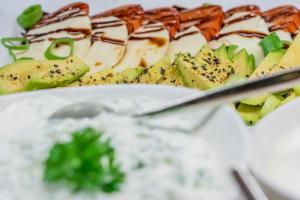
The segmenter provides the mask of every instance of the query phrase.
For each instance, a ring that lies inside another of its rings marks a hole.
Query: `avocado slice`
[[[144,72],[144,68],[142,67],[138,67],[134,68],[128,68],[121,72],[113,74],[113,69],[107,69],[99,72],[84,76],[80,79],[69,86],[78,86],[97,85],[118,84],[124,83],[128,83],[133,82]]]
[[[281,106],[295,99],[296,97],[297,99],[297,96],[295,92],[293,91],[290,95],[289,93],[289,97],[288,95],[284,100],[283,99],[279,106]]]
[[[232,65],[234,69],[235,74],[240,74],[238,75],[249,77],[252,73],[253,72],[255,67],[255,63],[254,56],[252,55],[249,56],[246,50],[245,49],[241,49],[237,54],[233,56],[232,63]]]
[[[294,86],[293,91],[294,89],[295,94],[298,96],[300,96],[300,86]]]
[[[238,46],[236,45],[230,45],[229,47],[228,45],[227,52],[229,60],[232,60],[235,54],[237,49],[238,49]]]
[[[263,76],[268,75],[274,66],[276,66],[276,64],[278,64],[284,55],[286,51],[287,50],[282,49],[281,50],[273,51],[275,52],[270,52],[263,60],[255,70],[251,76],[252,77],[259,77]]]
[[[214,52],[208,45],[204,45],[198,53],[196,54],[195,58],[201,63],[203,63],[208,66],[209,70],[209,75],[212,75],[213,80],[222,84],[227,80],[230,75],[234,74],[234,70],[230,62],[226,57],[220,57],[216,56]]]
[[[214,52],[209,46],[205,45],[201,49],[194,58],[187,54],[182,54],[178,55],[175,61],[179,69],[181,75],[183,76],[184,84],[188,86],[188,87],[192,87],[197,88],[201,90],[206,90],[212,88],[217,87],[223,84],[233,72],[232,66],[224,59],[217,57]]]
[[[278,64],[271,70],[273,72],[271,73],[276,72],[286,69],[295,67],[299,67],[300,63],[300,58],[299,54],[300,50],[300,33],[298,33],[294,40]]]
[[[233,75],[229,75],[231,76],[226,80],[224,84],[229,85],[237,83],[247,79],[246,77],[238,74],[231,74]]]
[[[261,109],[261,106],[252,106],[241,103],[240,103],[238,107],[237,106],[237,110],[240,114],[243,119],[246,123],[248,125],[254,125],[261,117],[260,113]]]
[[[20,60],[14,63],[5,66],[0,69],[0,94],[14,93],[29,90],[41,89],[48,88],[65,86],[74,81],[84,74],[89,70],[89,67],[82,62],[79,58],[73,56],[65,60],[42,61],[30,60]]]
[[[89,67],[77,57],[73,56],[64,60],[60,60],[42,61],[42,63],[45,67],[31,74],[31,78],[27,82],[25,88],[27,90],[33,90],[49,88],[60,87],[64,87],[77,80],[84,74],[89,71]]]
[[[279,106],[282,100],[278,97],[274,95],[270,95],[266,100],[262,107],[262,108],[260,112],[261,117],[263,117],[270,113],[271,112]]]
[[[162,78],[167,76],[166,73],[168,71],[172,69],[173,68],[171,65],[171,58],[168,56],[161,58],[156,64],[155,64],[148,69],[145,70],[145,73],[140,76],[137,81],[138,83],[151,84],[157,84]]]
[[[201,62],[193,58],[188,55],[177,55],[175,61],[183,78],[184,82],[184,84],[188,86],[189,87],[197,88],[201,90],[205,90],[219,86],[221,84],[215,77],[214,72],[209,64],[205,62]]]
[[[16,62],[15,63],[4,66],[0,69],[0,94],[4,94],[20,92],[25,90],[25,86],[28,81],[31,77],[32,72],[41,70],[42,67],[46,67],[40,62],[35,60],[20,60]]]
[[[158,83],[168,85],[177,86],[182,87],[180,86],[185,86],[182,75],[181,74],[176,65],[171,65],[171,67],[170,67],[165,71],[165,75],[160,79]]]
[[[217,49],[215,49],[215,56],[219,58],[224,60],[225,61],[229,63],[231,62],[228,55],[228,49],[226,45],[224,44],[223,44]]]
[[[241,100],[241,103],[248,105],[253,106],[263,105],[267,98],[268,98],[269,94],[265,94],[251,98],[245,99],[246,100]]]

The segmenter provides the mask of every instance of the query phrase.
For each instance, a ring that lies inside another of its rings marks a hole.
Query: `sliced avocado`
[[[27,90],[31,90],[48,88],[65,86],[74,81],[84,74],[89,70],[89,67],[86,65],[76,57],[71,57],[65,60],[42,61],[30,60],[20,60],[12,64],[5,66],[0,69],[0,93],[2,94],[19,92]]]
[[[276,66],[276,64],[278,64],[284,55],[286,51],[287,50],[282,49],[281,50],[273,51],[275,52],[270,52],[263,60],[255,70],[251,76],[252,77],[260,77],[266,75],[268,75],[274,66]]]
[[[139,82],[137,83],[144,83],[157,84],[165,75],[166,71],[172,68],[171,65],[171,60],[169,56],[167,56],[161,59],[155,64],[148,69],[146,69],[145,73],[140,76],[137,81]]]
[[[300,96],[300,86],[294,86],[293,91],[294,89],[295,94],[298,96]]]
[[[251,72],[251,74],[252,74],[256,67],[256,63],[255,65],[256,61],[255,63],[255,58],[253,54],[250,54],[248,58],[248,68]]]
[[[211,88],[217,87],[223,84],[233,72],[232,66],[224,59],[217,57],[214,52],[209,46],[205,45],[201,49],[194,58],[186,54],[181,54],[177,56],[175,61],[183,78],[185,85],[203,90]]]
[[[108,69],[92,74],[83,77],[78,81],[77,81],[70,85],[71,86],[77,86],[96,85],[119,84],[124,83],[129,83],[134,81],[144,72],[144,68],[142,67],[137,67],[135,68],[128,68],[121,72],[114,74],[112,69]]]
[[[160,79],[158,83],[161,84],[176,86],[184,86],[184,83],[183,78],[181,74],[176,65],[171,65],[171,67],[170,67],[165,71],[165,75]]]
[[[300,63],[300,58],[299,54],[300,50],[300,32],[295,38],[290,46],[278,64],[272,69],[272,73],[280,71],[284,69],[296,67],[299,67]]]
[[[58,87],[64,87],[77,80],[84,74],[89,71],[89,67],[77,57],[73,56],[63,60],[41,61],[44,66],[41,70],[35,71],[31,74],[31,78],[27,82],[25,88],[27,90],[32,90],[49,88]]]
[[[25,85],[30,78],[33,71],[38,71],[45,67],[41,62],[34,60],[21,60],[11,64],[7,65],[1,68],[0,69],[0,94],[14,93],[24,91],[25,89]]]
[[[215,56],[224,60],[225,61],[230,62],[230,60],[228,56],[227,46],[224,44],[223,44],[217,49],[215,49]]]
[[[215,82],[224,83],[225,79],[226,81],[230,75],[234,74],[234,72],[233,68],[231,64],[228,60],[225,54],[225,58],[216,56],[214,52],[208,45],[204,45],[201,49],[196,55],[195,57],[198,62],[204,65],[208,66],[207,72],[212,76],[212,78]]]
[[[111,83],[109,84],[122,84],[131,83],[135,81],[144,71],[144,68],[142,67],[137,67],[135,68],[129,68],[123,71],[116,74],[112,77],[107,80]]]
[[[236,55],[235,54],[232,60],[232,64],[235,74],[240,74],[238,75],[249,77],[252,73],[254,69],[253,62],[251,56],[250,57],[245,49],[241,49]]]
[[[235,54],[237,49],[238,49],[238,46],[234,45],[229,45],[231,46],[228,46],[227,52],[229,60],[232,60]]]
[[[246,77],[238,74],[233,74],[225,81],[225,85],[226,84],[228,85],[237,83],[247,79]]]
[[[279,106],[281,102],[281,99],[274,95],[270,95],[266,100],[260,112],[261,117],[263,117],[270,113],[271,112]]]
[[[255,97],[246,99],[241,101],[241,103],[248,105],[253,106],[263,105],[267,98],[268,98],[269,94],[265,94]]]
[[[252,106],[241,103],[238,107],[237,110],[240,114],[247,125],[253,125],[260,119],[261,115],[260,116],[261,106]]]
[[[283,105],[295,99],[296,97],[297,99],[297,96],[295,92],[290,93],[292,94],[288,94],[290,95],[283,100],[282,101],[279,106]]]

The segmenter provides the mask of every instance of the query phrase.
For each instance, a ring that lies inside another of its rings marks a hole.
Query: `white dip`
[[[133,118],[104,112],[94,119],[88,119],[77,121],[70,119],[54,123],[47,119],[54,111],[73,102],[52,96],[46,96],[33,100],[26,100],[11,105],[0,114],[1,131],[0,136],[0,200],[7,200],[125,200],[211,200],[216,199],[224,200],[228,199],[232,188],[226,175],[223,163],[219,161],[212,149],[201,139],[201,135],[157,128],[150,128],[140,124]],[[69,140],[71,131],[91,127],[104,132],[104,137],[109,137],[116,152],[117,159],[126,175],[125,180],[119,191],[109,195],[100,192],[90,194],[81,192],[73,193],[68,187],[52,185],[48,185],[43,182],[43,163],[48,156],[48,152],[54,143]],[[147,100],[127,102],[123,98],[122,101],[111,101],[106,103],[119,110],[135,110],[147,107],[156,102]],[[136,168],[140,161],[146,165],[140,169]],[[298,158],[298,167],[300,161]]]
[[[278,139],[272,147],[270,152],[268,156],[267,162],[266,173],[268,173],[268,176],[272,177],[273,181],[278,185],[282,186],[287,190],[296,194],[300,197],[300,172],[299,174],[300,166],[300,129],[297,129],[289,133],[287,133],[280,137]]]

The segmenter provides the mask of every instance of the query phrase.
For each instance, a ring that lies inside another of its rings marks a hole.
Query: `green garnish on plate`
[[[17,21],[20,26],[25,29],[29,29],[35,25],[43,16],[43,12],[41,6],[42,5],[32,5],[26,9],[17,17]]]
[[[103,139],[102,133],[90,128],[86,128],[72,133],[72,140],[65,143],[58,143],[53,146],[49,152],[49,156],[45,162],[44,179],[46,182],[51,183],[63,182],[76,191],[94,191],[92,192],[100,191],[110,193],[118,191],[125,178],[125,176],[115,158],[115,150],[111,145],[109,139]]]
[[[64,38],[62,38],[54,39],[52,43],[48,48],[45,53],[45,57],[49,60],[63,60],[69,57],[73,54],[74,48],[74,39],[66,37]],[[66,56],[59,56],[54,53],[53,50],[56,47],[61,45],[65,45],[69,46],[70,50],[69,54]]]
[[[284,47],[283,43],[280,39],[276,33],[277,32],[274,32],[272,33],[261,40],[259,44],[262,48],[264,52],[265,56],[269,54],[271,52],[282,49]]]

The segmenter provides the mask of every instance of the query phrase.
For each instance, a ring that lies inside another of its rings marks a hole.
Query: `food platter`
[[[300,87],[295,86],[276,93],[259,94],[253,98],[243,99],[223,107],[199,131],[193,127],[211,108],[191,109],[185,112],[152,121],[148,119],[139,120],[131,115],[136,111],[150,108],[213,89],[271,75],[300,65],[300,13],[298,1],[247,2],[243,1],[217,1],[206,2],[174,0],[159,1],[125,0],[98,1],[94,0],[78,1],[41,0],[38,5],[34,0],[21,1],[3,1],[0,10],[0,23],[4,28],[0,30],[1,43],[0,52],[0,119],[4,133],[0,145],[4,150],[0,157],[6,165],[0,166],[0,176],[11,173],[0,184],[0,198],[13,199],[23,195],[30,198],[31,193],[27,191],[28,181],[32,177],[37,197],[44,194],[50,199],[73,199],[74,193],[66,188],[79,191],[79,199],[90,198],[91,190],[96,191],[95,199],[101,198],[117,200],[126,198],[135,199],[197,199],[201,198],[220,199],[240,199],[239,190],[229,174],[233,161],[249,162],[258,180],[262,182],[269,195],[289,197],[288,190],[275,183],[257,166],[265,150],[260,143],[274,128],[283,132],[283,127],[296,126],[297,122],[291,120],[289,124],[280,125],[280,120],[295,116]],[[56,109],[79,102],[100,102],[105,110],[93,119],[86,118],[79,120],[65,119],[55,123],[48,118]],[[81,153],[83,142],[94,142],[85,146],[96,155],[90,157]],[[254,138],[249,146],[246,124],[254,127]],[[96,167],[86,172],[97,173],[86,177],[81,162]],[[21,188],[13,196],[8,192],[10,187],[15,188],[19,183]],[[106,157],[109,172],[103,170],[107,163],[102,163],[101,156]],[[94,156],[101,161],[100,166],[92,161]],[[258,158],[248,160],[249,151]],[[22,129],[30,136],[23,140]],[[32,176],[27,176],[28,163],[34,170],[28,169]],[[129,135],[129,140],[118,132],[124,132]],[[11,147],[13,157],[7,156]],[[18,183],[14,176],[22,177]],[[153,180],[148,171],[153,171]],[[6,190],[1,190],[1,186],[6,186]],[[106,149],[103,154],[99,149]],[[272,146],[274,152],[279,150]],[[109,196],[110,191],[116,195]],[[285,113],[285,108],[291,116]],[[277,126],[272,126],[273,120]],[[186,127],[192,127],[187,132]],[[267,130],[268,134],[261,136]]]
[[[299,50],[300,34],[298,37],[298,30],[300,26],[300,17],[298,8],[292,5],[282,5],[270,8],[265,5],[248,4],[239,6],[230,1],[226,5],[208,4],[197,5],[193,0],[183,6],[181,2],[166,1],[164,7],[158,7],[155,1],[147,2],[110,2],[103,6],[101,2],[88,1],[84,3],[72,2],[63,5],[50,3],[46,1],[39,5],[33,5],[20,12],[19,7],[25,6],[31,2],[18,4],[14,10],[22,14],[7,13],[3,11],[3,23],[10,25],[1,34],[10,36],[2,38],[2,44],[7,50],[1,51],[4,63],[11,63],[1,68],[1,74],[0,93],[4,94],[59,87],[73,87],[93,85],[122,84],[158,84],[182,87],[196,88],[203,91],[232,84],[252,78],[258,78],[299,65],[299,59],[295,55]],[[252,125],[278,107],[294,99],[300,94],[299,88],[295,87],[279,93],[271,94],[266,94],[237,102],[234,106],[247,124]],[[6,59],[8,54],[11,60]]]

